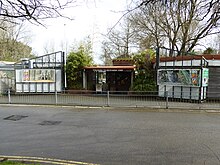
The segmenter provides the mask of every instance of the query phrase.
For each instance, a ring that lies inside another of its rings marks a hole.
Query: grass
[[[27,164],[19,162],[9,161],[3,161],[5,162],[0,162],[0,165],[27,165]],[[41,165],[39,164],[29,164],[28,162],[28,165]]]

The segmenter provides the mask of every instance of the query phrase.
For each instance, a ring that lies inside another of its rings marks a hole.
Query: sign
[[[119,69],[101,69],[103,70],[99,69],[93,69],[93,71],[98,72],[104,72],[109,71],[114,72],[125,71],[127,70]]]
[[[102,84],[96,84],[96,90],[97,92],[101,92],[102,90]]]
[[[22,82],[55,82],[55,70],[53,69],[27,69],[23,70]]]
[[[163,85],[180,86],[192,86],[199,87],[200,85],[200,69],[165,69],[159,69],[158,72],[158,85]]]
[[[202,85],[203,87],[208,86],[209,74],[209,69],[207,68],[203,68],[202,71]]]

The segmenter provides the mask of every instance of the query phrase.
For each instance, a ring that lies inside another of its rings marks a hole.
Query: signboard
[[[115,72],[123,71],[127,71],[128,70],[118,69],[102,69],[104,70],[98,69],[93,69],[93,71],[98,72],[104,72],[108,71]]]
[[[22,82],[55,82],[55,70],[53,69],[27,69],[23,70]]]
[[[102,84],[96,84],[96,90],[97,92],[101,92],[102,90]]]
[[[203,87],[208,86],[209,74],[209,69],[207,68],[203,68],[202,71],[202,85]]]
[[[159,69],[158,72],[158,85],[163,85],[180,86],[192,86],[199,87],[200,85],[200,69]]]

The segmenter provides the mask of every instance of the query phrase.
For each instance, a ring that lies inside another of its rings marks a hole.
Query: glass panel
[[[53,69],[31,69],[27,70],[23,70],[23,82],[55,82],[55,70]]]
[[[178,69],[172,70],[166,69],[162,70],[158,70],[158,85],[164,85],[181,86],[200,86],[200,70],[198,69]]]

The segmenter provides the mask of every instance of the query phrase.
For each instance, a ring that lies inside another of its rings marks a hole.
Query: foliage
[[[212,54],[216,51],[210,47],[209,47],[202,53],[205,54]]]
[[[1,57],[0,55],[0,60],[9,61],[18,61],[22,58],[29,58],[34,56],[31,53],[32,48],[25,44],[21,42],[14,40],[6,39],[8,40],[0,40],[0,51]]]
[[[85,54],[90,55],[93,53],[92,50],[93,49],[92,40],[90,36],[86,36],[84,39],[79,42],[74,44],[72,48],[73,53],[74,52],[81,51]]]
[[[27,32],[23,30],[24,24],[20,24],[20,25],[10,22],[0,21],[1,25],[0,26],[0,60],[9,61],[17,61],[21,59],[22,58],[26,58],[33,57],[33,55],[31,55],[32,48],[28,46],[28,45],[24,43],[24,40],[27,39],[27,35],[26,37]],[[11,21],[13,21],[12,18]]]
[[[133,89],[131,90],[138,91],[156,91],[156,83],[154,79],[155,79],[154,77],[154,73],[156,73],[152,70],[148,70],[142,69],[144,70],[140,70],[136,71],[138,72],[136,76],[135,77],[133,85]]]
[[[133,59],[137,68],[140,69],[147,69],[151,68],[151,63],[152,59],[154,59],[156,55],[155,51],[151,49],[147,49],[147,50],[140,52],[140,53],[133,56]]]
[[[4,162],[0,162],[0,165],[26,165],[26,163],[17,162],[11,161],[2,161]],[[27,163],[30,165],[33,165],[29,163]],[[37,165],[41,165],[39,164],[34,164]]]
[[[85,66],[89,66],[91,65],[93,60],[91,54],[91,49],[88,49],[88,46],[82,45],[81,44],[78,48],[78,50],[70,52],[70,53],[67,58],[66,70],[67,78],[67,88],[70,89],[82,89],[82,77],[83,79],[82,73],[83,69]]]
[[[155,52],[151,49],[147,49],[147,50],[133,56],[134,61],[137,68],[136,73],[137,71],[137,73],[134,79],[133,88],[134,91],[155,91],[156,89],[155,75],[155,71],[154,70],[151,62],[152,60],[155,56]]]

